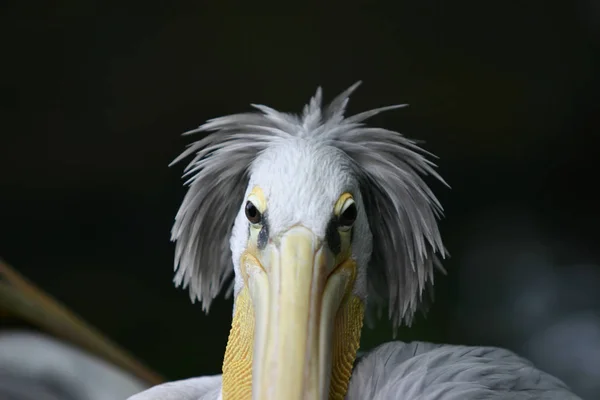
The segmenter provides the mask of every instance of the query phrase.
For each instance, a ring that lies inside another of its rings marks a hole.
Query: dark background
[[[231,301],[219,299],[208,317],[171,283],[173,247],[169,240],[170,227],[184,192],[180,178],[183,166],[167,167],[191,139],[179,135],[215,116],[249,110],[249,103],[266,104],[285,111],[298,112],[320,84],[328,99],[358,80],[365,82],[352,98],[349,112],[405,102],[412,106],[374,118],[372,122],[426,142],[426,148],[439,156],[439,169],[453,190],[433,185],[447,212],[441,226],[452,258],[445,263],[450,274],[436,277],[436,301],[428,317],[399,332],[399,339],[506,346],[530,358],[546,370],[560,376],[585,398],[600,396],[600,273],[598,132],[600,127],[600,4],[594,0],[497,2],[463,1],[398,1],[392,5],[299,6],[286,12],[281,6],[234,15],[232,5],[201,6],[201,2],[130,2],[119,9],[94,1],[3,2],[0,11],[1,62],[0,71],[0,256],[106,334],[169,379],[219,373],[231,316]],[[364,333],[364,350],[391,338],[391,328],[385,323]]]

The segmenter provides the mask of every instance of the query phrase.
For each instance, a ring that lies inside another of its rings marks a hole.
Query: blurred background
[[[451,257],[445,264],[449,274],[436,276],[436,300],[429,314],[398,334],[399,339],[507,347],[534,361],[541,368],[562,378],[584,399],[600,399],[600,240],[598,134],[600,127],[600,5],[594,0],[551,2],[401,1],[376,4],[346,2],[343,8],[319,5],[319,14],[298,14],[315,8],[307,4],[285,13],[282,7],[233,11],[226,3],[144,1],[123,3],[118,9],[103,1],[26,2],[4,1],[0,7],[1,64],[0,69],[0,257],[168,380],[220,372],[231,316],[232,300],[218,299],[208,316],[173,284],[173,244],[169,241],[170,229],[184,192],[180,178],[183,166],[166,167],[192,139],[179,135],[213,117],[249,110],[249,103],[267,104],[283,111],[299,112],[320,84],[327,100],[360,79],[364,82],[351,100],[349,112],[405,102],[411,107],[376,117],[371,122],[425,142],[425,148],[439,156],[438,167],[453,189],[432,185],[447,211],[441,226]],[[392,328],[383,320],[372,330],[363,331],[363,350],[392,339]]]

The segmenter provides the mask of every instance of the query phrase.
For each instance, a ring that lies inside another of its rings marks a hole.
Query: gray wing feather
[[[145,391],[128,398],[127,400],[221,400],[221,387],[222,379],[220,374],[213,376],[207,376],[187,379],[178,381],[170,382],[155,386]]]
[[[346,400],[391,400],[395,399],[412,400],[473,400],[480,399],[509,400],[581,400],[560,380],[535,368],[530,362],[507,350],[493,347],[477,347],[442,345],[420,342],[403,343],[395,341],[380,346],[365,356],[358,364],[353,372]]]
[[[106,362],[67,344],[50,337],[36,333],[11,331],[0,334],[0,400],[78,400],[82,399],[93,400],[106,400],[121,399],[148,388],[144,383]]]

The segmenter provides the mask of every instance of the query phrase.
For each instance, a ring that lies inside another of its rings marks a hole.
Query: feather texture
[[[213,375],[174,381],[158,385],[130,397],[126,400],[222,400],[221,390],[222,384],[222,375]]]
[[[347,400],[385,400],[408,399],[439,400],[582,400],[571,392],[565,384],[557,378],[537,369],[528,361],[507,350],[493,347],[478,347],[443,345],[421,342],[407,343],[396,341],[383,344],[369,353],[359,361],[353,373],[348,391]]]
[[[386,299],[393,326],[411,322],[414,314],[423,300],[423,293],[433,280],[435,266],[441,267],[437,257],[446,255],[437,223],[443,209],[423,179],[426,174],[444,182],[435,170],[435,165],[426,157],[431,156],[414,142],[394,131],[366,126],[365,120],[381,112],[399,108],[405,105],[384,107],[345,117],[349,97],[358,86],[358,82],[339,95],[326,106],[322,106],[322,91],[320,87],[300,115],[287,114],[262,105],[253,105],[259,112],[237,114],[213,119],[187,134],[213,132],[192,144],[175,162],[196,154],[184,172],[189,188],[175,219],[171,238],[176,242],[175,267],[175,283],[189,288],[192,301],[199,298],[206,312],[233,272],[228,240],[248,182],[248,171],[254,160],[270,145],[293,138],[302,138],[340,149],[348,156],[359,179],[375,245],[368,269],[369,295],[369,314]]]
[[[6,330],[0,333],[0,399],[5,400],[108,400],[125,398],[148,388],[147,384],[109,363],[68,343],[59,341],[52,337],[39,333]]]

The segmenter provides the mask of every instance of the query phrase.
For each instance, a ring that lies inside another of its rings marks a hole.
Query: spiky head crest
[[[405,106],[400,105],[377,108],[348,117],[344,116],[349,97],[358,86],[358,81],[323,108],[321,87],[299,115],[284,113],[263,105],[252,105],[259,111],[231,115],[213,119],[185,134],[214,132],[191,144],[173,163],[196,153],[184,173],[189,188],[176,216],[171,239],[176,242],[175,267],[175,283],[189,288],[192,300],[199,299],[207,312],[212,301],[222,290],[233,274],[233,267],[229,239],[234,221],[242,203],[249,177],[249,168],[262,151],[275,143],[291,139],[303,138],[341,149],[349,158],[359,181],[373,237],[373,252],[368,267],[368,317],[387,300],[389,316],[395,327],[404,322],[410,324],[415,312],[423,302],[423,294],[432,283],[435,266],[442,268],[438,258],[446,255],[437,223],[443,212],[441,205],[422,178],[428,174],[444,182],[434,169],[435,165],[426,157],[432,155],[423,150],[413,141],[394,131],[365,125],[364,121],[379,113]]]

